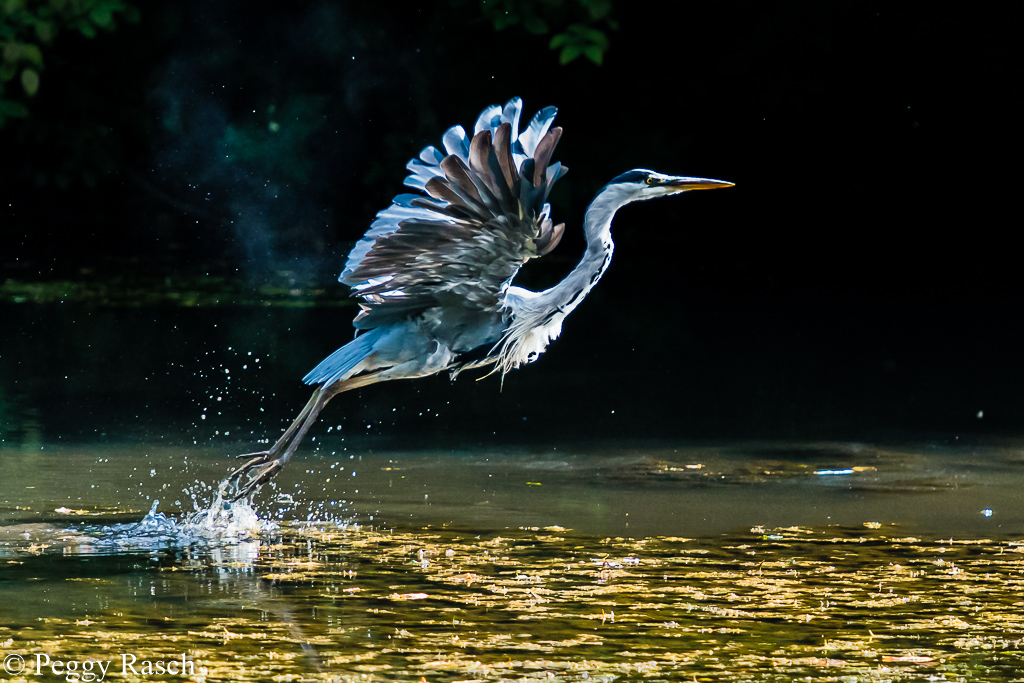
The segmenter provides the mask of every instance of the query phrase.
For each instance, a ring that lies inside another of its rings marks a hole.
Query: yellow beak
[[[666,182],[665,185],[676,188],[680,191],[691,190],[696,190],[717,189],[735,186],[733,182],[706,178],[684,177],[676,177]]]

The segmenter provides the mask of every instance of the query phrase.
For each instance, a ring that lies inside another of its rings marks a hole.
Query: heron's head
[[[640,201],[680,193],[691,190],[714,189],[734,186],[734,183],[726,181],[704,178],[680,176],[671,176],[644,169],[634,169],[618,176],[608,183],[606,189],[622,195],[623,203],[627,202]]]

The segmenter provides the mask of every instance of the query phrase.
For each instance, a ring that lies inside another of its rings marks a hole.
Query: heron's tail
[[[387,328],[376,328],[360,335],[350,342],[337,350],[325,359],[302,379],[307,385],[322,384],[329,384],[352,375],[358,370],[357,366],[373,352],[374,346],[383,335]]]

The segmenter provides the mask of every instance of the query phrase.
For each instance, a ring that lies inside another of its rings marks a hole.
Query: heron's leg
[[[234,471],[222,484],[239,489],[238,482],[247,474],[261,465],[277,459],[279,455],[291,442],[295,441],[296,432],[305,424],[313,411],[319,412],[323,402],[318,409],[317,403],[323,401],[324,386],[317,388],[303,409],[278,440],[268,450],[249,453],[236,456],[238,458],[248,458],[249,460]]]
[[[284,442],[283,450],[279,448],[273,448],[268,452],[258,455],[239,468],[228,480],[234,482],[236,491],[230,496],[232,501],[246,497],[277,474],[289,460],[308,430],[316,420],[320,411],[332,395],[327,392],[325,387],[321,387],[315,393],[300,416],[286,432],[293,432]],[[239,483],[245,475],[250,475],[248,480],[243,484]]]
[[[225,496],[233,501],[246,497],[277,474],[290,459],[307,432],[317,418],[319,413],[329,400],[340,393],[372,384],[382,380],[378,372],[319,387],[296,419],[277,442],[267,451],[256,453],[253,458],[244,464],[227,478],[222,485],[222,490],[233,485],[235,489],[233,493]],[[243,485],[239,482],[247,475],[251,475]]]
[[[309,413],[312,409],[319,397],[322,387],[319,387],[313,394],[311,398],[301,412],[275,443],[268,450],[248,453],[234,456],[239,459],[246,458],[251,458],[250,462],[262,460],[264,462],[274,458],[288,443],[305,420]],[[237,477],[243,470],[241,469],[232,474],[233,477]]]

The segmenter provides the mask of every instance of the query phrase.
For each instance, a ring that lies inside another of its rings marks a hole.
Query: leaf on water
[[[393,594],[388,597],[394,600],[423,600],[429,598],[429,594],[425,593],[405,593],[401,594]]]
[[[434,527],[378,532],[326,525],[313,535],[305,522],[282,522],[273,542],[248,559],[226,563],[223,549],[188,551],[155,586],[157,600],[184,594],[229,575],[270,581],[288,566],[288,603],[316,606],[316,610],[288,610],[276,594],[246,593],[256,609],[238,611],[238,591],[205,592],[202,603],[190,613],[182,606],[173,620],[119,611],[126,584],[115,575],[95,573],[66,586],[69,599],[111,597],[89,613],[39,618],[31,601],[14,602],[12,623],[32,624],[34,638],[82,659],[94,654],[97,627],[113,649],[160,652],[172,642],[189,642],[189,656],[208,670],[208,680],[300,680],[311,662],[296,651],[297,640],[317,648],[332,665],[366,673],[366,680],[414,680],[416,672],[460,683],[520,679],[611,681],[655,678],[667,680],[901,680],[940,668],[949,680],[1005,680],[1004,672],[1021,670],[1024,655],[1016,638],[1023,626],[1018,581],[1022,565],[1022,541],[893,539],[872,529],[754,527],[754,531],[692,540],[671,537],[603,538],[571,533],[560,540],[541,544],[531,526],[499,536]],[[0,570],[21,581],[63,576],[80,565],[82,551],[96,552],[86,535],[77,559],[63,531],[49,539],[20,542],[15,558],[47,553],[53,562],[0,563]],[[886,571],[894,561],[913,568],[938,553],[964,567],[955,578],[903,575],[893,582]],[[408,562],[410,555],[436,553],[439,548],[458,548],[459,569],[441,561],[425,568]],[[583,558],[597,557],[639,561],[644,570],[605,569],[600,574]],[[785,533],[792,543],[775,545],[760,562],[757,533]],[[360,588],[349,585],[353,566],[360,566],[362,595],[346,600]],[[254,676],[238,676],[240,659],[260,667]],[[379,597],[417,601],[381,607]],[[838,572],[841,582],[820,576],[825,570]],[[426,580],[431,594],[398,592],[421,589]],[[133,567],[139,562],[126,554],[119,561]],[[970,599],[970,624],[964,611],[965,593]]]
[[[903,655],[901,656],[883,656],[881,661],[885,662],[921,663],[926,663],[934,661],[934,657],[913,655]]]

